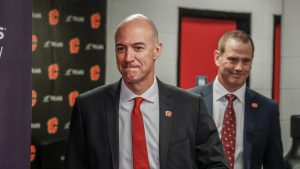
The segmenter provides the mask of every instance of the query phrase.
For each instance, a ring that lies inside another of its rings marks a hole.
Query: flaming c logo
[[[32,35],[32,52],[34,52],[37,48],[37,44],[38,40],[36,35]]]
[[[90,77],[91,81],[95,81],[99,80],[100,76],[101,69],[99,65],[94,65],[96,66],[92,66],[90,69]]]
[[[48,133],[51,134],[55,134],[56,133],[58,129],[58,125],[59,123],[58,118],[54,117],[52,118],[50,118],[47,123],[48,129]]]
[[[92,29],[96,29],[100,27],[101,23],[101,17],[100,13],[95,13],[91,15],[90,20],[90,24]]]
[[[59,68],[58,64],[54,63],[56,64],[51,64],[48,68],[48,76],[50,80],[54,80],[58,78],[59,72]]]
[[[33,145],[31,145],[30,161],[31,161],[31,162],[35,160],[36,156],[36,147]]]
[[[69,96],[69,103],[70,107],[73,107],[75,102],[76,97],[80,94],[79,93],[78,91],[74,91],[70,93]]]
[[[59,15],[60,15],[58,10],[56,9],[52,9],[54,10],[49,11],[48,15],[49,19],[49,24],[53,26],[57,25],[59,21]]]
[[[36,104],[37,100],[37,92],[34,90],[32,90],[32,106],[33,108]]]
[[[71,39],[69,42],[69,49],[71,54],[75,54],[79,52],[80,46],[80,42],[79,38],[76,37],[76,38]]]

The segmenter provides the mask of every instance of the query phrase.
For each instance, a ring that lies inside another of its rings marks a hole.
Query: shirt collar
[[[244,99],[245,97],[246,85],[245,83],[242,87],[237,90],[233,92],[230,92],[222,86],[222,85],[219,81],[217,77],[216,77],[213,84],[213,88],[215,96],[213,97],[217,100],[215,101],[225,99],[224,96],[227,94],[234,94],[241,103],[243,103],[245,99]]]
[[[128,88],[123,80],[123,78],[121,82],[120,101],[128,101],[132,100],[136,97],[141,97],[150,102],[154,102],[156,97],[157,95],[158,97],[158,89],[157,80],[158,79],[154,78],[154,82],[153,83],[150,87],[150,88],[145,91],[142,95],[136,95]]]

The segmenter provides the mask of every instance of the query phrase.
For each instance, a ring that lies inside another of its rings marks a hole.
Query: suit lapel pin
[[[252,105],[252,108],[256,109],[258,106],[258,104],[256,103],[252,103],[251,107]]]
[[[171,117],[173,113],[170,111],[165,111],[165,116],[167,117]]]

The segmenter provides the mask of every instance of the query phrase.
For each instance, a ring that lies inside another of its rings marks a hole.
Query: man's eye
[[[124,52],[125,50],[125,48],[123,47],[117,47],[117,52]]]
[[[137,51],[140,51],[144,49],[142,46],[137,46],[133,48]]]
[[[236,62],[238,60],[235,58],[228,58],[228,60],[232,62]]]
[[[250,63],[251,61],[251,59],[244,59],[243,62],[246,63]]]

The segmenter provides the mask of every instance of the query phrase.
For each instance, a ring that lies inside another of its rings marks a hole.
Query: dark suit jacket
[[[224,169],[228,166],[221,142],[218,136],[218,132],[212,119],[207,113],[203,100],[200,96],[171,86],[163,83],[158,80],[160,113],[159,144],[160,169],[180,169],[213,168]],[[77,99],[73,110],[66,156],[66,169],[119,169],[119,150],[118,115],[119,103],[120,81],[113,84],[100,87],[80,95]],[[165,117],[165,111],[170,111],[174,114],[170,117]]]
[[[245,100],[244,139],[243,147],[244,149],[244,159],[245,169],[261,169],[261,166],[264,166],[264,169],[283,169],[283,152],[280,127],[278,106],[275,102],[268,98],[246,87]],[[213,87],[212,83],[207,85],[190,89],[193,93],[199,94],[203,97],[207,107],[209,115],[212,115],[213,110]],[[255,103],[257,106],[256,108]]]

